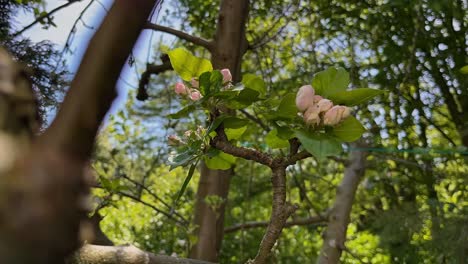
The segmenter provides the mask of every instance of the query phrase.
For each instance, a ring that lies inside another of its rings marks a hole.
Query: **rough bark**
[[[268,258],[274,245],[279,238],[288,218],[294,213],[297,207],[286,202],[286,166],[272,167],[272,180],[273,192],[272,211],[270,221],[261,243],[257,254],[254,260],[248,263],[259,264],[267,263]]]
[[[41,137],[37,138],[30,148],[20,148],[24,151],[5,167],[0,172],[0,263],[13,263],[17,264],[28,263],[48,264],[63,263],[65,258],[80,246],[80,227],[84,222],[88,207],[86,198],[89,184],[86,183],[83,170],[90,155],[98,129],[115,96],[115,84],[128,55],[156,1],[152,0],[116,0],[100,28],[92,39],[79,69],[57,117],[50,128]],[[7,110],[22,110],[25,102],[15,95],[5,94],[1,98],[12,102]],[[18,148],[22,145],[15,140],[4,140],[6,144],[13,142]],[[24,125],[24,117],[12,116]],[[15,77],[7,82],[19,85]],[[7,130],[15,131],[14,126],[8,125]],[[7,124],[15,124],[9,120]]]
[[[196,228],[195,233],[198,238],[196,244],[191,248],[190,257],[209,261],[217,261],[220,248],[223,236],[223,229],[225,202],[215,213],[204,201],[208,195],[216,195],[227,201],[230,180],[233,170],[210,170],[202,162],[201,167],[201,175],[197,193],[197,198],[195,211],[194,224]],[[229,68],[235,82],[240,80],[241,65],[242,57],[245,52],[247,47],[247,43],[245,35],[245,26],[248,14],[248,0],[223,0],[221,4],[216,33],[214,40],[210,49],[212,56],[212,63],[215,69]]]
[[[211,262],[167,256],[163,255],[157,255],[143,251],[133,246],[108,246],[84,245],[81,249],[74,254],[67,262],[67,264],[143,264],[141,263],[148,264],[210,264]]]
[[[365,165],[367,153],[363,152],[352,152],[350,155],[350,160],[344,171],[344,178],[338,187],[335,202],[330,212],[328,221],[329,221],[327,228],[324,234],[324,240],[320,255],[317,263],[322,264],[330,264],[339,263],[342,252],[345,248],[346,234],[348,225],[350,221],[350,215],[356,191],[360,181],[365,172]]]

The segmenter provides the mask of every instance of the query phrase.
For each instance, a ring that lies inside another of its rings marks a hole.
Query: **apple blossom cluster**
[[[201,99],[203,97],[198,89],[199,89],[199,82],[197,78],[192,78],[190,82],[190,87],[189,87],[182,82],[177,82],[175,85],[174,89],[177,94],[182,95],[187,95],[189,99],[193,101],[197,101]],[[225,88],[230,87],[231,85],[232,80],[232,76],[229,69],[224,69],[220,70],[221,75],[222,73],[223,79],[223,84]]]
[[[311,85],[304,85],[298,90],[296,97],[296,105],[299,111],[303,114],[304,122],[308,125],[317,126],[321,125],[334,126],[338,124],[348,117],[350,116],[350,108],[346,106],[340,105],[334,105],[332,101],[321,96],[315,94],[315,91]]]
[[[173,146],[181,146],[186,145],[192,142],[200,140],[203,140],[206,133],[206,129],[200,126],[198,126],[196,130],[188,130],[184,132],[184,139],[183,139],[176,135],[169,135],[167,139],[168,141],[168,145]]]

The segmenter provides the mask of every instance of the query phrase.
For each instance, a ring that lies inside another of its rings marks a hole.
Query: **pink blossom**
[[[317,104],[318,109],[319,107],[319,112],[325,112],[332,108],[333,106],[333,104],[331,100],[325,99],[321,99]]]
[[[184,84],[183,82],[177,82],[174,89],[177,94],[187,94],[187,88]]]
[[[313,105],[313,101],[312,100],[315,94],[315,91],[311,85],[305,85],[301,87],[297,93],[296,98],[296,106],[300,112],[303,112]]]
[[[190,99],[193,101],[197,101],[202,98],[202,96],[198,90],[193,90],[195,91],[192,91],[190,95]]]
[[[313,103],[315,104],[319,102],[319,101],[323,99],[323,97],[319,95],[314,95],[312,99]]]
[[[230,82],[232,81],[232,77],[231,73],[229,69],[225,68],[220,71],[223,76],[223,83]]]
[[[338,106],[334,106],[324,114],[324,124],[327,125],[333,126],[339,123],[345,119],[350,116],[350,111],[349,107],[344,106],[340,105],[336,105]]]
[[[306,112],[304,114],[304,122],[309,125],[319,125],[321,120],[319,114],[320,114],[319,107],[316,105],[312,105],[312,106],[308,108]]]
[[[334,106],[330,109],[324,114],[324,124],[327,125],[333,126],[337,124],[341,121],[341,117],[340,110],[341,106],[337,106],[339,105],[335,106]]]
[[[192,78],[190,82],[192,87],[195,88],[199,88],[199,82],[196,78]]]

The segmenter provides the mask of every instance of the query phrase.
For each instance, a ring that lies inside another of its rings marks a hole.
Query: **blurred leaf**
[[[468,65],[465,66],[460,69],[460,72],[463,74],[468,74]]]
[[[185,117],[186,117],[192,112],[196,109],[196,104],[191,104],[183,108],[177,112],[172,114],[167,115],[167,117],[175,119],[179,119]]]
[[[242,83],[245,87],[256,91],[259,92],[260,95],[263,96],[266,94],[266,85],[262,78],[259,77],[253,74],[244,74],[242,78]]]

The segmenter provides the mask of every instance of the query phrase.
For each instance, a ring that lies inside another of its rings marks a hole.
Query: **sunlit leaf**
[[[230,169],[231,167],[235,162],[236,158],[233,156],[220,151],[219,151],[218,155],[211,157],[205,156],[204,159],[206,166],[211,169],[224,170]]]
[[[244,74],[242,78],[242,83],[245,87],[256,91],[259,92],[260,95],[263,96],[266,94],[266,85],[262,78],[259,77],[253,74]]]
[[[190,81],[192,77],[199,77],[202,73],[213,70],[212,63],[208,60],[203,58],[199,58],[193,55],[187,50],[183,48],[177,48],[172,50],[167,53],[170,59],[171,64],[174,70],[182,79],[186,81]]]

